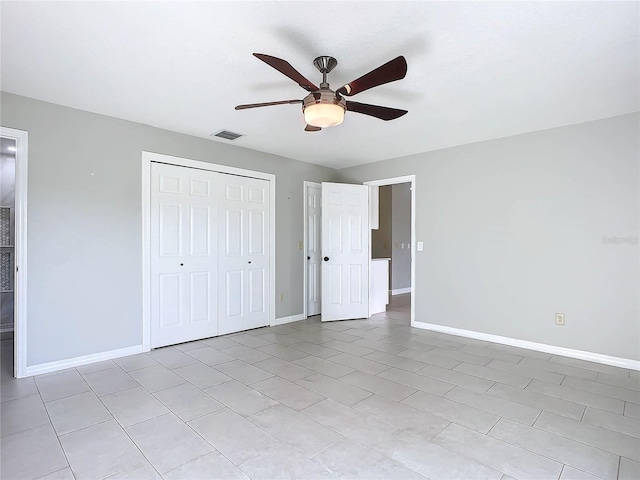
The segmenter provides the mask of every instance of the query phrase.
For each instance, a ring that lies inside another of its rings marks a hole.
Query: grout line
[[[46,413],[48,418],[53,432],[56,437],[59,446],[64,456],[68,466],[75,479],[75,473],[74,473],[70,463],[66,452],[61,442],[60,437],[54,427],[49,412],[43,399],[38,385],[34,377],[34,383],[36,387],[37,391]],[[52,473],[54,472],[49,472]]]
[[[539,409],[540,411],[536,416],[536,417],[533,422],[533,423],[529,426],[533,428],[537,421],[544,411],[545,410]]]
[[[619,478],[619,474],[621,465],[622,456],[619,456],[618,463],[617,474],[616,478]]]

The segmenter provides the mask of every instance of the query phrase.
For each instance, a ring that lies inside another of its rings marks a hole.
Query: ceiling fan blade
[[[405,77],[407,70],[407,62],[403,55],[392,60],[338,89],[336,93],[347,96],[351,96],[371,88],[387,83],[399,80]]]
[[[319,88],[307,79],[286,61],[266,54],[254,53],[253,55],[296,82],[304,89],[310,92],[314,92],[319,90]]]
[[[240,110],[260,107],[277,105],[290,104],[302,103],[302,100],[282,100],[284,101],[266,102],[262,103],[246,104],[236,106],[234,110]]]
[[[304,130],[307,132],[315,132],[320,131],[323,129],[320,127],[318,127],[310,125],[307,124]]]
[[[346,101],[347,110],[350,111],[375,117],[386,121],[396,119],[406,114],[409,111],[398,109],[368,104],[361,103],[350,101]]]

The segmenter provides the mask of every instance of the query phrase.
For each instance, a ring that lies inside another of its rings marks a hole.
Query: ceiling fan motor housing
[[[303,99],[303,112],[309,105],[322,104],[326,104],[337,105],[341,106],[346,111],[346,101],[343,97],[338,95],[333,91],[327,88],[327,89],[322,88],[317,92],[315,92],[308,95]]]
[[[343,122],[345,112],[347,108],[345,99],[337,94],[322,83],[320,90],[306,96],[303,100],[303,110],[307,124],[317,127],[324,128],[337,125]]]

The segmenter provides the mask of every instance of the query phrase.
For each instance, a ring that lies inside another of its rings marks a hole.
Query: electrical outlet
[[[280,293],[279,297],[279,301],[282,302],[284,301],[284,293]]]
[[[556,325],[561,325],[559,326],[565,325],[565,314],[563,313],[556,313],[555,315],[555,319]]]

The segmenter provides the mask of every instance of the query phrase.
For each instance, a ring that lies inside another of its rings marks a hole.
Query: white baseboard
[[[412,327],[436,331],[453,335],[465,337],[497,343],[517,347],[568,357],[634,370],[640,370],[640,361],[636,360],[568,348],[523,340],[496,335],[461,329],[428,323],[416,322],[412,322]]]
[[[404,287],[406,288],[394,289],[390,290],[390,294],[392,295],[396,295],[410,293],[412,292],[412,287]]]
[[[304,314],[296,314],[298,315],[294,315],[286,317],[277,318],[275,321],[275,325],[281,325],[289,323],[298,321],[303,320],[305,319]]]
[[[92,363],[126,356],[143,352],[142,344],[119,349],[62,360],[35,365],[31,366],[27,366],[26,373],[27,376],[33,376],[57,371],[69,368],[76,367]]]

